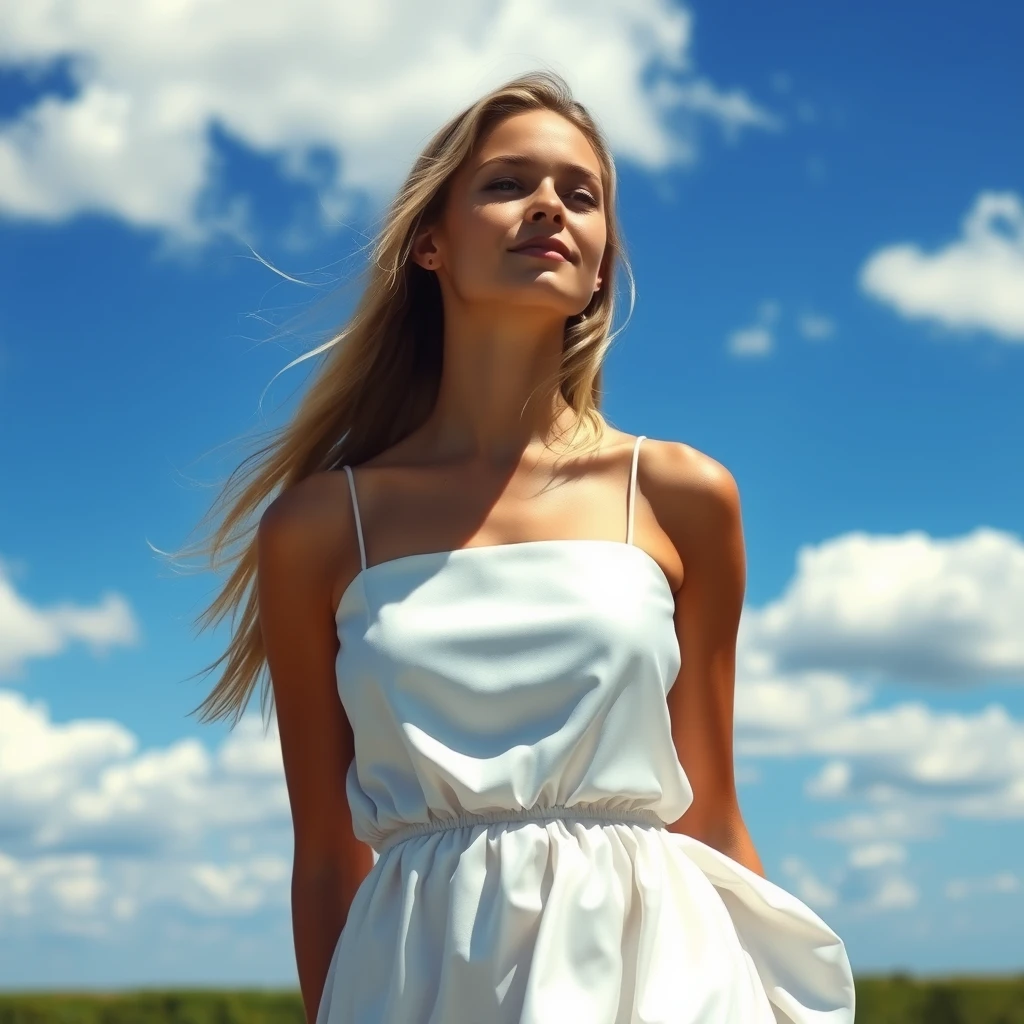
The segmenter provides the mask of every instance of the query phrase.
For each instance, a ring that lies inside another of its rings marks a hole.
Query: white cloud
[[[49,657],[60,653],[71,643],[77,641],[85,643],[97,654],[114,645],[132,645],[139,641],[140,628],[128,603],[121,595],[108,592],[94,606],[84,606],[62,601],[45,608],[35,605],[16,591],[4,562],[0,560],[0,679],[19,676],[25,662],[32,658]]]
[[[987,877],[952,879],[945,885],[945,895],[952,900],[960,900],[978,895],[997,894],[1015,894],[1024,891],[1024,886],[1018,876],[1009,871],[1003,871]]]
[[[891,841],[935,838],[939,830],[934,810],[913,804],[904,803],[899,806],[882,806],[863,811],[854,811],[838,819],[818,824],[813,830],[816,835],[850,844],[867,843],[886,840]]]
[[[55,934],[89,937],[109,936],[120,931],[127,922],[168,911],[183,911],[198,919],[249,916],[265,910],[282,911],[289,906],[291,862],[288,857],[269,853],[225,862],[176,857],[143,862],[85,854],[47,855],[19,858],[0,853],[0,928],[8,937]]]
[[[802,313],[798,319],[798,329],[802,337],[811,340],[819,340],[831,337],[835,332],[835,326],[833,321],[826,316],[810,313]]]
[[[782,119],[768,113],[756,105],[739,89],[724,94],[706,79],[699,79],[681,85],[665,82],[658,90],[658,100],[669,101],[691,111],[708,115],[718,122],[729,141],[735,141],[741,128],[755,127],[776,132],[782,128]]]
[[[727,349],[730,354],[739,357],[762,357],[771,353],[774,348],[774,341],[772,333],[768,328],[757,326],[738,329],[730,333],[727,340]]]
[[[789,677],[759,674],[751,670],[748,660],[738,657],[739,662],[735,714],[736,730],[742,738],[744,750],[751,754],[783,752],[791,743],[802,747],[806,735],[819,728],[847,721],[855,710],[870,700],[872,692],[868,686],[853,684],[839,674],[809,672]]]
[[[975,711],[942,711],[917,700],[884,707],[871,707],[881,679],[898,678],[947,685],[989,678],[1024,679],[1024,642],[1018,627],[1024,612],[1024,549],[1016,537],[993,530],[978,530],[963,538],[937,541],[917,532],[898,537],[844,536],[801,551],[797,574],[782,595],[762,609],[745,609],[738,642],[735,708],[735,752],[749,762],[764,757],[822,759],[803,788],[813,800],[865,802],[840,819],[817,825],[815,833],[852,844],[934,838],[947,818],[1013,820],[1024,818],[1024,723],[997,702]],[[887,898],[899,901],[901,888],[895,883]]]
[[[165,747],[139,751],[136,737],[115,721],[81,720],[65,724],[51,722],[44,702],[30,703],[15,691],[0,690],[0,827],[7,852],[104,852],[111,855],[150,857],[194,848],[215,832],[228,834],[254,827],[285,829],[290,819],[275,719],[266,737],[259,716],[245,715],[213,757],[199,741],[188,737]]]
[[[806,794],[817,799],[860,799],[891,806],[893,817],[883,823],[877,816],[850,820],[834,827],[836,838],[861,839],[879,835],[907,837],[934,832],[933,819],[947,815],[974,818],[1003,819],[1024,817],[1024,721],[1011,717],[1003,706],[994,703],[977,712],[938,711],[920,702],[905,702],[886,708],[856,711],[869,691],[812,676],[806,679],[738,680],[736,699],[736,754],[745,757],[823,757],[827,759],[805,785]]]
[[[838,894],[836,889],[822,881],[800,857],[788,856],[782,860],[782,870],[792,880],[790,884],[794,894],[813,908],[826,909],[835,906],[838,901]]]
[[[0,850],[0,920],[10,929],[14,919],[29,924],[35,915],[46,916],[48,931],[73,935],[101,935],[104,930],[95,917],[106,891],[99,859],[92,854],[79,854],[60,857],[40,857],[23,863]]]
[[[0,209],[11,215],[53,221],[91,210],[196,241],[219,217],[237,225],[245,199],[228,200],[211,131],[214,126],[250,150],[274,160],[284,177],[318,186],[326,210],[342,217],[357,193],[378,203],[395,189],[429,133],[486,89],[520,72],[543,66],[562,73],[601,121],[618,156],[647,169],[661,169],[695,160],[694,118],[711,119],[732,136],[743,127],[777,130],[777,120],[737,90],[722,91],[691,69],[692,18],[688,10],[668,0],[571,0],[553,7],[542,0],[452,0],[441,7],[404,0],[357,5],[298,0],[288,5],[249,4],[239,0],[210,4],[139,0],[128,19],[117,5],[78,0],[57,4],[0,0],[0,63],[30,68],[67,58],[78,91],[71,97],[45,95],[0,128]]]
[[[736,700],[736,754],[745,757],[822,757],[826,759],[805,785],[806,795],[818,799],[866,800],[877,808],[819,827],[818,833],[849,842],[888,838],[924,838],[936,834],[939,820],[950,817],[997,820],[1024,818],[1024,722],[1009,715],[1005,708],[994,703],[977,712],[937,711],[920,702],[904,702],[890,707],[845,714],[839,701],[833,704],[834,713],[815,714],[815,707],[827,707],[811,681],[804,683],[796,676],[786,684],[777,679],[769,683],[771,699],[766,701],[761,683],[738,680]],[[856,690],[846,705],[852,709],[863,695]],[[772,714],[772,708],[793,709],[788,715]]]
[[[756,313],[756,324],[734,330],[727,338],[726,346],[729,353],[736,357],[743,358],[768,356],[775,348],[773,326],[778,320],[781,308],[780,303],[773,299],[766,299],[759,304]]]
[[[885,842],[853,847],[848,852],[848,862],[839,888],[841,900],[845,903],[870,912],[905,909],[916,905],[919,896],[917,888],[904,873],[906,850],[900,843]]]
[[[166,747],[140,750],[136,737],[117,722],[98,720],[52,723],[43,701],[30,702],[19,692],[0,689],[0,930],[16,925],[25,932],[103,935],[150,907],[178,907],[201,917],[245,914],[286,905],[290,868],[290,815],[275,718],[266,732],[258,715],[245,715],[212,756],[198,740],[185,738]]]
[[[226,913],[245,913],[261,908],[267,901],[272,889],[280,902],[291,876],[291,862],[284,857],[261,856],[246,861],[226,864],[202,863],[191,865],[187,872],[188,885],[183,893],[185,903],[197,913],[205,915],[218,915]]]
[[[1019,820],[1024,818],[1024,723],[995,702],[977,711],[944,711],[917,700],[872,708],[882,678],[901,677],[948,684],[993,675],[1020,679],[1008,670],[1019,662],[1021,597],[1014,592],[1023,565],[1020,541],[1009,535],[983,529],[957,541],[934,541],[919,533],[875,539],[858,533],[802,550],[795,579],[778,599],[760,610],[745,609],[738,645],[735,708],[735,753],[747,763],[766,757],[820,759],[803,792],[813,800],[859,804],[837,819],[812,825],[812,833],[848,845],[847,861],[821,874],[797,857],[786,858],[782,866],[796,895],[812,906],[869,914],[913,908],[920,898],[902,843],[940,837],[946,820]],[[951,884],[951,899],[973,891],[966,882]]]
[[[888,245],[869,256],[860,270],[859,283],[866,294],[890,306],[904,318],[927,320],[951,330],[983,330],[1006,342],[1024,342],[1024,203],[1015,192],[982,191],[963,220],[961,237],[932,254],[911,242]]]
[[[916,905],[919,897],[917,888],[904,873],[906,853],[901,845],[894,843],[876,843],[850,848],[846,863],[833,870],[833,882],[822,881],[800,857],[789,856],[782,861],[782,870],[790,879],[795,894],[810,905],[823,910],[841,905],[846,909],[871,914],[879,912],[905,909]]]
[[[890,708],[874,710],[819,730],[816,735],[804,738],[805,749],[834,756],[808,784],[810,794],[832,797],[864,796],[884,802],[899,794],[940,798],[948,802],[949,808],[967,816],[995,814],[997,804],[1009,818],[1024,814],[1019,788],[1024,778],[1024,723],[1009,716],[1004,707],[993,704],[976,713],[940,712],[919,703],[903,703]]]
[[[1024,542],[1009,532],[980,527],[962,538],[934,539],[919,530],[896,536],[872,536],[860,531],[800,548],[796,575],[779,598],[760,609],[745,610],[742,626],[743,643],[758,653],[765,665],[786,673],[810,669],[870,673],[876,677],[957,687],[991,680],[1024,681]]]
[[[848,761],[834,760],[825,764],[816,776],[808,780],[805,786],[805,792],[810,796],[818,798],[826,798],[844,796],[850,789],[852,774],[852,768]]]

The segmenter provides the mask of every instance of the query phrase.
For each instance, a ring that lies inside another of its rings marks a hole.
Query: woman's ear
[[[411,249],[410,256],[420,266],[429,270],[437,270],[440,265],[440,254],[430,231],[425,231],[416,238]]]

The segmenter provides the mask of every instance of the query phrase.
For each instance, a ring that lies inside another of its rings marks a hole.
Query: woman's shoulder
[[[726,466],[714,457],[690,444],[679,440],[661,439],[645,435],[640,451],[640,464],[654,481],[660,481],[668,486],[698,487],[711,485],[731,475]]]
[[[349,519],[346,506],[350,501],[345,472],[331,470],[315,472],[278,494],[268,505],[260,517],[258,531],[261,538],[274,538],[277,543],[286,545],[297,554],[304,554],[315,559],[323,557],[326,545],[344,543],[344,537],[339,537],[339,528]]]
[[[720,518],[733,512],[738,504],[738,485],[731,472],[720,460],[686,442],[646,438],[641,447],[638,470],[641,488],[655,508],[664,511],[666,521],[678,520],[684,530],[693,516]]]

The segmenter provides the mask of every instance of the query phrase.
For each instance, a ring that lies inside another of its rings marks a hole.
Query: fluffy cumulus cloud
[[[841,817],[817,824],[815,834],[847,844],[849,861],[824,879],[795,857],[783,867],[806,900],[822,907],[840,905],[875,912],[911,907],[918,901],[905,844],[939,837],[947,820],[1024,821],[1024,723],[995,701],[976,711],[942,711],[920,700],[873,707],[881,683],[894,680],[947,688],[994,680],[1013,684],[1024,679],[1020,630],[1024,552],[1018,537],[983,528],[961,538],[939,540],[917,532],[895,537],[849,534],[801,550],[793,579],[778,599],[758,609],[745,609],[737,652],[736,753],[748,761],[764,758],[815,758],[819,763],[805,783],[805,794],[815,802],[855,805]]]
[[[95,652],[101,652],[113,645],[129,645],[138,642],[140,630],[127,599],[115,593],[107,593],[94,605],[82,605],[66,601],[58,602],[45,607],[37,605],[17,592],[9,568],[0,560],[0,680],[18,676],[29,659],[57,655],[73,642],[85,643]]]
[[[31,702],[15,691],[0,689],[0,817],[7,851],[102,852],[143,855],[186,851],[211,830],[288,824],[288,806],[275,727],[264,734],[259,718],[245,717],[213,755],[197,739],[183,739],[165,748],[139,750],[136,738],[117,722],[84,719],[65,724],[53,722],[43,701]]]
[[[618,156],[653,171],[695,160],[697,121],[711,120],[732,136],[745,127],[777,131],[779,121],[738,90],[721,90],[691,67],[692,18],[685,8],[668,0],[575,0],[553,6],[540,0],[454,0],[440,8],[407,0],[379,0],[371,4],[330,4],[301,0],[285,5],[138,0],[129,19],[118,6],[83,0],[0,0],[0,61],[12,68],[47,68],[60,60],[74,82],[69,94],[45,93],[0,127],[0,212],[50,222],[88,211],[111,215],[136,226],[164,229],[181,238],[199,238],[216,223],[238,224],[244,207],[217,176],[222,159],[212,129],[276,163],[284,177],[318,187],[325,209],[337,217],[358,194],[377,202],[393,190],[432,131],[486,89],[523,71],[546,66],[566,76],[579,98],[599,117]]]
[[[101,720],[52,721],[44,702],[31,702],[14,690],[0,690],[0,926],[47,931],[105,931],[148,905],[170,905],[201,915],[238,914],[284,903],[289,875],[290,818],[276,726],[265,730],[258,716],[245,716],[214,753],[194,739],[184,739],[165,748],[140,750],[137,738],[117,722]]]
[[[870,255],[860,270],[860,285],[864,292],[909,319],[924,320],[954,331],[983,330],[1006,342],[1024,343],[1024,200],[1014,192],[985,191],[979,194],[963,220],[960,237],[931,253],[911,241],[887,245]]]
[[[807,784],[809,796],[832,798],[862,797],[881,803],[913,798],[921,811],[931,804],[937,812],[984,818],[1024,818],[1024,722],[1011,717],[1002,706],[993,704],[976,713],[937,712],[920,703],[904,703],[891,708],[867,712],[806,738],[801,747],[808,753],[840,755],[831,757]]]
[[[745,641],[779,671],[792,672],[813,668],[950,687],[1000,680],[1024,682],[1024,635],[1019,626],[1024,617],[1024,542],[1009,532],[980,528],[962,537],[939,540],[919,531],[892,536],[851,533],[800,549],[795,577],[777,600],[744,616]]]
[[[868,708],[874,688],[848,682],[841,676],[809,672],[761,679],[755,670],[738,671],[736,709],[736,753],[745,759],[814,757],[822,761],[804,785],[807,796],[818,801],[862,801],[867,807],[818,827],[817,833],[847,843],[931,838],[940,833],[942,820],[949,819],[1024,820],[1024,721],[1012,717],[1003,706],[993,703],[976,712],[939,711],[920,701],[899,703],[885,708]]]

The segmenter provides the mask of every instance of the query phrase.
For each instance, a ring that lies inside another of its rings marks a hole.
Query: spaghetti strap
[[[345,464],[343,468],[347,474],[356,526],[360,554],[361,568],[364,572],[367,568],[363,535],[359,510],[354,481],[354,476],[349,465]]]
[[[633,542],[633,535],[636,482],[639,450],[641,442],[645,439],[646,435],[639,435],[636,439],[633,452],[628,499],[628,523],[626,543],[631,546]]]

